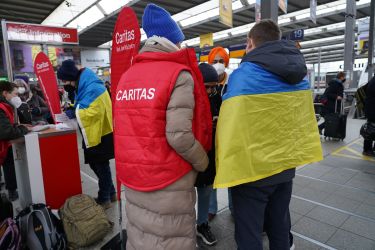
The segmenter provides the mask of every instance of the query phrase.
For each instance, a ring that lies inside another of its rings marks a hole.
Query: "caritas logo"
[[[50,65],[46,62],[42,62],[42,63],[36,65],[38,70],[45,69],[43,68],[48,68],[49,66]]]
[[[126,30],[125,29],[123,33],[116,33],[115,38],[116,44],[122,44],[122,43],[134,40],[135,36],[135,34],[134,30],[129,30],[131,31]]]

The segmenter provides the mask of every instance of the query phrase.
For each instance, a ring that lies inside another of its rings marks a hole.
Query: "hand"
[[[31,114],[34,115],[41,115],[41,111],[40,108],[36,107],[35,107],[31,110]]]
[[[342,100],[343,98],[341,96],[337,96],[337,100]]]
[[[69,109],[65,111],[65,113],[69,119],[73,119],[76,118],[75,111],[74,109]]]

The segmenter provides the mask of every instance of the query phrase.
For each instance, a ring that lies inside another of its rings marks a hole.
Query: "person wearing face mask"
[[[329,82],[327,87],[322,97],[324,106],[323,109],[323,114],[322,112],[323,117],[328,114],[340,112],[341,107],[341,103],[343,99],[344,93],[344,84],[346,80],[346,76],[344,72],[339,72],[336,77]],[[319,133],[322,134],[322,131],[325,127],[325,121],[318,126],[319,130]]]
[[[201,238],[204,243],[208,245],[213,245],[218,241],[212,232],[209,225],[208,218],[209,208],[213,182],[216,174],[215,161],[215,136],[217,119],[219,114],[221,103],[221,95],[218,89],[218,75],[214,67],[206,63],[199,64],[199,68],[202,74],[206,90],[209,97],[212,119],[212,123],[213,130],[212,135],[212,149],[208,152],[209,162],[208,168],[203,172],[198,174],[195,186],[196,186],[198,199],[197,204],[197,236]]]
[[[18,198],[17,187],[14,163],[13,158],[13,153],[9,141],[23,136],[29,132],[29,128],[22,125],[18,125],[14,123],[14,108],[18,108],[22,102],[18,96],[17,86],[13,83],[8,82],[4,81],[0,81],[0,163],[3,167],[5,180],[9,198],[12,202]]]
[[[61,66],[57,72],[57,77],[64,83],[64,89],[70,92],[74,92],[75,97],[74,102],[74,107],[66,111],[68,118],[77,118],[78,126],[83,137],[82,146],[84,153],[85,164],[88,164],[98,178],[99,191],[96,199],[97,203],[106,209],[110,207],[112,202],[117,201],[116,192],[113,184],[109,160],[114,158],[113,134],[112,121],[112,104],[108,93],[102,81],[97,77],[93,71],[87,68],[78,69],[74,61],[69,59],[62,62]]]
[[[23,79],[17,78],[14,81],[14,82],[18,88],[18,95],[21,101],[20,105],[17,109],[17,113],[19,120],[21,124],[32,124],[32,116],[30,108],[27,102],[26,102],[30,90],[28,85]]]
[[[196,249],[196,214],[195,210],[196,196],[194,185],[198,172],[202,172],[209,166],[207,153],[212,143],[212,121],[209,102],[193,49],[180,49],[180,45],[185,37],[178,25],[166,10],[154,4],[147,4],[142,19],[142,26],[147,36],[144,46],[133,60],[133,64],[122,76],[113,99],[115,99],[115,132],[117,177],[125,187],[128,241],[126,249],[145,249],[184,250]]]
[[[219,76],[219,89],[222,95],[224,94],[229,77],[232,71],[228,69],[229,63],[229,55],[224,48],[220,47],[216,47],[211,50],[208,56],[208,63],[212,65],[215,69],[217,72]]]
[[[229,64],[229,56],[225,49],[221,47],[214,47],[210,52],[208,56],[208,63],[212,65],[215,69],[219,77],[219,83],[218,90],[222,95],[225,93],[229,76],[231,72],[227,68]],[[215,188],[211,193],[209,212],[208,217],[210,221],[215,218],[218,211],[217,195],[217,191]],[[232,215],[233,209],[232,200],[230,191],[228,188],[228,200],[229,208]]]

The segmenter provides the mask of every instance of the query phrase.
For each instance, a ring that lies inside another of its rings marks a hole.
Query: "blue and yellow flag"
[[[216,166],[217,170],[214,187],[219,188],[230,187],[259,180],[279,173],[285,170],[297,167],[309,163],[322,160],[322,151],[313,104],[312,95],[307,79],[295,84],[288,84],[280,77],[251,62],[241,63],[240,68],[233,72],[229,79],[228,91],[223,97],[223,102],[220,112],[216,134]]]
[[[82,133],[86,148],[94,147],[101,143],[101,138],[106,135],[112,133],[113,129],[112,122],[112,105],[110,97],[103,83],[91,70],[86,68],[81,74],[80,77],[77,94],[75,98],[76,116]]]

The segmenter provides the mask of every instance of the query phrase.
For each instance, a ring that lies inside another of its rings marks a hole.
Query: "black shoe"
[[[14,201],[18,199],[19,198],[17,190],[8,190],[8,199],[13,202]]]
[[[369,151],[363,151],[363,153],[362,153],[364,156],[375,157],[375,152],[371,150]]]
[[[215,237],[211,231],[210,232],[210,228],[208,224],[209,223],[204,223],[200,225],[197,225],[197,236],[201,238],[205,244],[210,245],[208,246],[214,245],[217,241]]]
[[[115,202],[119,199],[117,199],[117,194],[116,193],[112,195],[111,196],[111,200],[110,198],[111,202]]]
[[[103,207],[104,211],[105,210],[111,207],[111,201],[106,201],[102,202],[97,199],[99,198],[94,198],[97,204]]]

